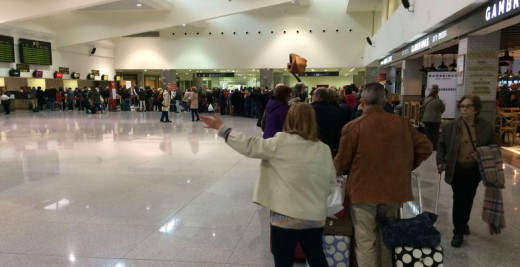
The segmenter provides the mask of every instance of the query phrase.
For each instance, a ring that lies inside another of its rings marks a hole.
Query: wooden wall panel
[[[93,80],[78,80],[78,88],[88,87],[92,88],[96,87],[94,86],[95,82],[94,80]]]
[[[4,79],[5,83],[5,87],[9,90],[19,91],[22,87],[28,87],[27,78],[11,77],[5,77]]]
[[[63,88],[63,80],[61,79],[46,79],[46,88],[54,88],[59,89],[60,87]]]

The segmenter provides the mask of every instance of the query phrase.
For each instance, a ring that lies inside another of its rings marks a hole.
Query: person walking
[[[275,266],[293,266],[295,250],[298,242],[302,245],[308,264],[314,267],[327,267],[328,263],[323,252],[322,243],[323,231],[327,213],[327,198],[336,185],[336,175],[329,147],[325,144],[318,140],[315,113],[310,104],[296,103],[289,110],[283,126],[283,131],[268,139],[250,137],[228,127],[214,114],[210,116],[200,116],[206,127],[218,130],[219,134],[232,149],[245,156],[251,158],[261,159],[260,174],[257,179],[253,197],[253,202],[270,210],[271,243]],[[307,158],[301,155],[312,155]]]
[[[5,91],[0,95],[0,99],[2,106],[3,106],[5,115],[9,115],[10,113],[10,97],[6,94],[7,90],[5,88]]]
[[[161,103],[162,105],[161,109],[162,113],[161,115],[160,122],[166,123],[170,123],[173,121],[169,120],[169,113],[171,101],[171,97],[170,90],[171,90],[168,86],[162,93],[163,99]],[[157,90],[160,92],[163,90],[160,88]]]
[[[395,218],[401,203],[413,200],[411,181],[411,171],[416,168],[432,154],[432,144],[426,137],[414,129],[408,119],[385,112],[383,108],[386,96],[384,87],[378,83],[368,83],[362,93],[360,105],[364,113],[358,118],[345,125],[342,130],[338,152],[334,161],[338,174],[348,174],[348,179],[346,185],[346,195],[350,204],[349,208],[354,228],[355,242],[355,255],[359,266],[367,267],[392,266],[390,250],[384,246],[380,238],[379,218]]]
[[[451,245],[456,248],[462,246],[464,239],[464,235],[469,235],[470,232],[468,224],[476,191],[481,180],[477,159],[477,155],[476,148],[493,144],[499,144],[493,126],[490,122],[478,117],[482,107],[481,101],[479,96],[470,94],[462,96],[458,106],[461,116],[443,126],[439,141],[436,159],[439,173],[445,171],[445,181],[450,184],[453,192],[453,204],[452,217],[454,229]]]
[[[195,86],[191,88],[191,95],[189,96],[190,108],[192,117],[192,121],[195,121],[194,117],[196,116],[196,121],[198,121],[200,120],[198,112],[199,104],[199,102],[197,89]]]
[[[431,89],[429,94],[422,102],[421,106],[422,118],[422,122],[424,123],[426,131],[426,135],[433,145],[433,150],[437,150],[437,146],[439,135],[439,130],[441,122],[441,115],[445,110],[445,105],[438,95],[439,91],[438,85],[434,84]]]

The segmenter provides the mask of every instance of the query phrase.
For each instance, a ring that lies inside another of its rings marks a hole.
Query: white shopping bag
[[[213,112],[214,110],[213,106],[214,105],[210,104],[208,106],[208,112]]]
[[[334,190],[329,196],[327,200],[327,217],[332,218],[339,219],[343,217],[344,213],[344,208],[343,204],[345,196],[345,190],[346,176],[337,176],[337,185]]]

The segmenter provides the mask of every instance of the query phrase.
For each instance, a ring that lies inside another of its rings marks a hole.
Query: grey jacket
[[[453,179],[459,144],[462,134],[460,124],[462,119],[460,117],[444,125],[440,135],[436,159],[438,165],[445,164],[445,172],[446,170],[445,181],[450,185]],[[493,144],[498,144],[494,129],[491,123],[483,119],[477,117],[475,120],[475,127],[477,143],[477,147],[486,146]]]
[[[441,123],[441,115],[445,110],[445,104],[437,97],[430,96],[424,99],[421,107],[421,111],[423,111],[422,122],[430,122]]]

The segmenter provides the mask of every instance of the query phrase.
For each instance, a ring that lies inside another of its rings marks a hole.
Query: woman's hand
[[[208,116],[200,115],[200,118],[203,123],[204,123],[203,127],[206,128],[210,128],[218,130],[222,127],[223,123],[221,119],[214,113],[213,112],[212,116]]]
[[[438,172],[439,174],[443,172],[444,170],[444,165],[443,164],[439,164],[437,167]]]

